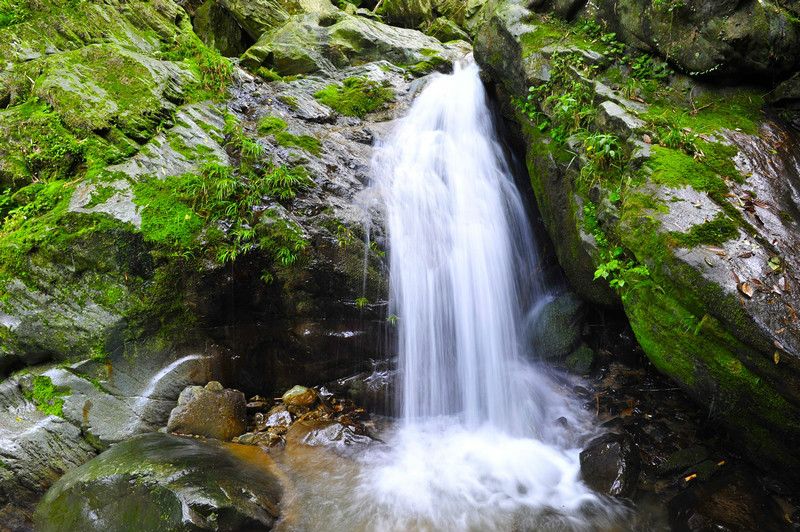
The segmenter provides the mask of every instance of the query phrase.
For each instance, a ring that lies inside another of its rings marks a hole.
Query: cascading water
[[[597,496],[580,481],[579,438],[590,429],[576,409],[523,359],[519,327],[525,306],[532,304],[520,294],[537,295],[531,237],[523,206],[498,143],[476,64],[469,64],[449,76],[439,76],[430,82],[391,136],[377,151],[373,170],[387,210],[392,284],[392,312],[397,315],[403,420],[391,431],[379,435],[385,444],[372,445],[362,454],[343,460],[313,450],[293,459],[292,469],[297,491],[280,531],[356,532],[599,531],[615,530],[623,513],[619,506]]]
[[[524,207],[512,182],[503,151],[495,139],[492,119],[475,64],[451,76],[438,77],[416,100],[411,111],[376,158],[375,172],[380,182],[387,210],[391,250],[392,310],[399,318],[399,355],[402,384],[401,408],[406,421],[413,422],[441,415],[460,415],[467,427],[474,428],[485,423],[511,434],[529,434],[519,369],[520,355],[518,323],[521,312],[520,294],[533,292],[536,284],[529,281],[534,250]]]

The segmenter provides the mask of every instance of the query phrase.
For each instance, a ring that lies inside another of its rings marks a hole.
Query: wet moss
[[[278,117],[268,115],[261,118],[258,123],[258,133],[267,135],[276,133],[287,128],[287,122]]]
[[[134,186],[135,203],[140,206],[140,212],[142,219],[141,228],[143,236],[149,241],[174,247],[180,249],[191,249],[196,244],[196,240],[205,222],[194,210],[177,196],[176,191],[193,186],[197,178],[190,174],[176,177],[171,176],[163,180],[152,179],[138,183]]]
[[[720,246],[725,242],[733,239],[739,237],[739,226],[724,214],[720,212],[714,219],[701,224],[692,226],[688,233],[671,233],[679,245],[688,248],[693,248],[702,245],[713,245]]]
[[[365,77],[351,77],[344,80],[342,84],[329,85],[324,89],[316,92],[314,96],[317,100],[344,115],[362,118],[368,114],[383,108],[385,103],[394,99],[394,93],[391,89]]]
[[[308,135],[304,135],[296,136],[284,131],[280,131],[275,136],[275,140],[277,144],[286,147],[297,147],[315,155],[319,154],[321,150],[321,142],[315,138]]]

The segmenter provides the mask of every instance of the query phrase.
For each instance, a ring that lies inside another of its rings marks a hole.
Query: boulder
[[[457,47],[443,45],[437,40],[415,31],[386,25],[372,20],[339,12],[334,14],[312,14],[294,17],[282,27],[266,33],[242,56],[242,64],[253,70],[264,64],[282,75],[304,74],[321,71],[330,75],[337,69],[383,59],[399,65],[409,65],[429,61],[432,56],[438,56],[448,64],[462,55]]]
[[[171,411],[167,426],[167,431],[176,433],[205,436],[225,441],[244,433],[246,429],[246,402],[244,394],[238,390],[224,389],[218,381],[211,381],[205,387],[197,386],[191,386],[184,389],[178,399],[178,406]]]
[[[573,352],[578,347],[583,330],[583,320],[585,313],[584,302],[575,293],[568,292],[552,299],[545,301],[535,308],[527,318],[529,325],[528,335],[531,351],[536,357],[545,358],[562,359]]]
[[[227,446],[181,437],[155,433],[141,436],[116,445],[90,462],[69,472],[50,488],[38,506],[35,514],[36,530],[43,532],[102,531],[174,531],[207,530],[212,531],[271,530],[279,513],[279,506],[283,491],[278,470],[267,454],[254,447]]]
[[[607,434],[591,441],[580,454],[581,476],[588,486],[597,491],[616,497],[624,498],[629,497],[633,494],[637,486],[640,464],[638,452],[631,439],[627,434]]]
[[[219,0],[221,6],[227,10],[234,17],[253,40],[257,40],[266,32],[280,27],[286,24],[292,16],[296,16],[314,13],[321,15],[332,15],[338,11],[329,0],[246,0]]]
[[[237,57],[243,53],[247,47],[245,43],[245,36],[237,20],[214,0],[207,0],[197,11],[193,20],[193,26],[196,34],[207,46],[215,48],[225,57]]]
[[[445,17],[437,17],[425,30],[426,34],[437,39],[442,42],[447,42],[456,40],[471,41],[471,37],[467,33],[454,23]]]
[[[434,19],[435,0],[384,0],[383,7],[384,16],[389,24],[402,26],[408,28],[418,28],[430,24]]]

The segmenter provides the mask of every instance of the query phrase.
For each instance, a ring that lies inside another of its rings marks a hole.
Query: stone
[[[291,17],[312,13],[323,15],[335,14],[337,10],[328,0],[219,0],[222,7],[232,14],[253,40],[257,40],[266,32],[279,28],[287,23]]]
[[[631,137],[642,130],[647,125],[644,121],[637,118],[612,101],[605,101],[600,104],[598,109],[597,122],[598,126],[605,131],[611,132],[625,138]]]
[[[729,470],[707,482],[695,484],[669,501],[668,506],[669,519],[672,530],[680,530],[690,532],[703,532],[707,530],[729,530],[733,531],[756,530],[768,530],[778,532],[789,532],[794,529],[787,520],[780,518],[784,513],[773,499],[765,493],[758,480],[745,470],[736,468]]]
[[[435,54],[449,64],[460,55],[458,47],[442,45],[438,40],[415,31],[386,25],[379,22],[338,12],[332,15],[313,14],[293,17],[290,21],[280,28],[264,34],[242,57],[242,64],[253,70],[264,64],[284,76],[310,73],[321,71],[330,75],[337,70],[345,67],[383,59],[398,64],[411,65],[429,60]]]
[[[571,292],[567,292],[559,296],[543,302],[529,314],[526,320],[528,341],[535,356],[542,358],[562,359],[570,354],[578,347],[583,327],[583,318],[585,310],[583,301],[575,294]]]
[[[614,497],[629,498],[636,490],[640,468],[640,460],[638,452],[631,439],[627,434],[607,434],[590,441],[586,447],[580,454],[581,476],[588,486],[597,491]]]
[[[300,445],[330,447],[339,451],[350,451],[357,450],[360,446],[367,445],[373,441],[369,436],[355,433],[350,426],[334,421],[314,421],[302,420],[293,424],[286,435],[286,448],[290,450]]]
[[[292,388],[283,394],[281,399],[286,405],[293,406],[312,406],[317,400],[317,393],[312,389],[297,385]]]
[[[425,33],[430,36],[435,38],[442,42],[447,42],[456,40],[471,41],[471,37],[457,25],[445,17],[438,17],[426,28]]]
[[[85,532],[171,530],[233,531],[238,530],[270,530],[278,517],[283,488],[280,480],[281,474],[268,455],[256,447],[223,445],[154,432],[118,444],[85,465],[69,472],[49,489],[35,511],[36,530],[43,532],[70,532],[80,530]]]
[[[24,520],[28,519],[40,497],[60,476],[90,460],[97,452],[82,436],[80,428],[59,417],[44,414],[25,398],[15,378],[9,378],[0,382],[0,503],[15,515]],[[11,522],[13,517],[9,513],[7,521],[3,521],[1,526]]]
[[[708,457],[708,451],[705,447],[697,446],[694,446],[679,450],[670,455],[668,459],[659,466],[659,471],[666,474],[684,470],[701,462]]]
[[[235,18],[214,0],[208,0],[198,9],[193,21],[194,31],[206,45],[217,49],[224,57],[237,57],[245,51],[246,47],[243,32]]]
[[[428,24],[434,20],[434,0],[384,0],[383,8],[385,17],[388,22],[393,25],[399,25],[408,28],[417,28]]]
[[[205,436],[221,440],[228,440],[245,432],[246,428],[246,403],[244,394],[238,390],[222,389],[220,383],[212,381],[206,387],[192,386],[185,388],[181,393],[178,400],[178,406],[172,410],[167,425],[167,431],[172,432]]]
[[[471,36],[473,37],[477,34],[480,27],[488,18],[494,14],[493,12],[497,7],[496,3],[489,0],[437,0],[436,5],[437,12],[462,28]]]
[[[582,375],[590,372],[595,360],[594,350],[592,349],[583,342],[577,349],[567,356],[565,361],[568,368],[574,373]]]

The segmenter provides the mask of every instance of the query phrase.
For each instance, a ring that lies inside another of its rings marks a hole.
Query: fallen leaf
[[[789,291],[791,290],[791,286],[790,285],[787,277],[784,277],[784,291]]]
[[[767,262],[768,266],[774,271],[781,267],[781,261],[779,256],[772,256]]]
[[[773,357],[774,363],[777,364],[779,363],[780,359],[780,353],[777,351],[775,351]]]
[[[706,264],[710,267],[712,267],[714,266],[712,262],[710,261],[708,257],[705,257],[704,260]]]
[[[745,283],[739,283],[738,287],[741,292],[749,298],[753,298],[752,297],[754,293],[754,290],[749,284]]]
[[[715,253],[724,253],[725,251],[724,249],[719,247],[713,246],[707,246],[704,248],[708,251]]]
[[[764,202],[757,200],[753,200],[753,203],[757,206],[768,209],[772,208],[771,207],[771,206]]]
[[[776,336],[778,334],[782,334],[785,330],[786,328],[784,327],[776,331],[775,332]]]
[[[696,478],[697,478],[697,474],[692,474],[684,478],[685,482],[688,482]]]
[[[651,138],[648,134],[644,134],[643,137],[643,141],[648,144],[652,144],[652,142]]]
[[[718,462],[717,466],[718,465],[720,467],[724,465],[725,463],[724,459],[723,461]]]
[[[773,342],[776,348],[780,350],[784,350],[784,348],[783,344],[776,339],[772,341]]]
[[[745,252],[744,252],[738,255],[739,258],[749,258],[753,256],[754,254],[753,252],[749,251]]]

